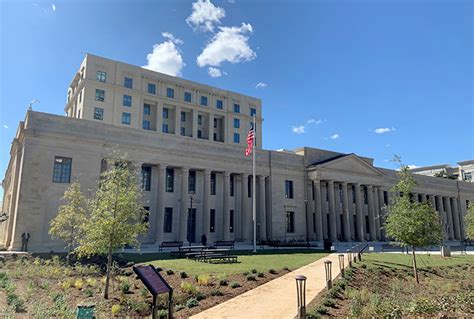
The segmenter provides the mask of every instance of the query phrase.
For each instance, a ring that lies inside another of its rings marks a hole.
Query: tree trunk
[[[412,246],[413,265],[414,275],[416,283],[419,284],[419,280],[417,270],[416,257],[415,252],[415,248],[416,247]]]
[[[112,252],[110,248],[109,250],[107,263],[106,274],[106,279],[104,291],[104,298],[107,299],[108,299],[109,288],[110,282],[110,276],[112,265]]]

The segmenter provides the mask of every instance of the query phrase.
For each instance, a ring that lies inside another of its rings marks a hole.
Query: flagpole
[[[253,118],[253,129],[254,133],[253,150],[252,149],[253,157],[253,168],[252,189],[253,211],[253,252],[256,252],[256,164],[255,166],[256,158],[256,151],[255,147],[256,135],[256,118],[254,113]]]

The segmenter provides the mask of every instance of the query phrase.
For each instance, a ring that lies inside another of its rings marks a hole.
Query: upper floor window
[[[102,71],[97,71],[96,76],[96,80],[99,82],[107,83],[106,82],[107,73]]]
[[[292,211],[287,211],[286,214],[286,232],[289,233],[294,233],[295,231],[295,227],[294,212]]]
[[[152,94],[156,94],[156,85],[152,83],[148,83],[148,93]]]
[[[123,112],[122,115],[122,124],[130,125],[131,121],[131,113]]]
[[[239,144],[240,142],[240,134],[238,133],[234,133],[233,138],[234,143]]]
[[[99,108],[95,107],[94,110],[94,119],[99,120],[103,120],[103,116],[104,110],[103,108]]]
[[[174,89],[172,88],[167,88],[167,97],[170,98],[174,98]]]
[[[133,79],[128,77],[124,77],[124,86],[125,88],[129,88],[132,89],[133,87]]]
[[[254,117],[253,116],[255,115],[256,117],[256,108],[250,108],[250,116]]]
[[[147,130],[151,130],[151,122],[148,120],[143,120],[143,121],[142,125],[143,129]]]
[[[150,104],[144,104],[143,114],[146,115],[151,115],[151,108]]]
[[[62,157],[56,156],[55,158],[53,172],[53,182],[60,183],[70,183],[71,172],[72,164],[72,158]]]
[[[95,100],[97,101],[101,101],[101,102],[105,101],[105,92],[104,90],[96,89],[95,94]]]
[[[216,108],[219,109],[223,109],[223,101],[221,100],[216,100]]]
[[[173,192],[174,190],[174,169],[170,168],[167,168],[166,171],[166,192]]]
[[[142,189],[145,191],[150,191],[151,189],[151,167],[149,166],[143,166],[142,169],[142,180],[141,178],[142,185]]]
[[[123,106],[131,107],[132,105],[132,96],[128,95],[123,95]]]
[[[240,128],[240,119],[235,118],[234,121],[234,128]]]
[[[201,96],[201,105],[206,106],[208,105],[208,98],[205,96]]]
[[[234,104],[234,113],[240,113],[240,105],[238,104]]]
[[[168,118],[169,116],[169,109],[167,108],[163,108],[163,115],[162,113],[163,118]]]
[[[464,181],[471,182],[472,180],[472,173],[470,172],[465,172],[464,175]]]
[[[181,122],[185,122],[186,120],[186,112],[182,111],[181,112]]]
[[[290,199],[294,198],[293,187],[293,181],[286,180],[285,183],[285,197],[289,199]]]
[[[234,195],[234,176],[232,173],[230,176],[230,196],[233,197]]]
[[[188,102],[192,102],[192,96],[190,92],[184,92],[184,101]]]
[[[202,115],[198,115],[198,120],[197,118],[198,124],[198,125],[202,125]]]
[[[162,124],[162,132],[165,133],[169,133],[168,124]]]
[[[212,195],[216,195],[216,175],[213,171],[210,176],[210,194]]]
[[[196,171],[189,171],[188,186],[188,193],[194,194],[196,190]]]

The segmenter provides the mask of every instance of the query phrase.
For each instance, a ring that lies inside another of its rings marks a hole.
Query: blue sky
[[[24,1],[2,0],[0,4],[0,172],[1,176],[8,165],[10,145],[19,121],[23,119],[29,102],[34,99],[41,100],[33,109],[62,115],[68,85],[86,52],[142,66],[147,65],[196,81],[261,98],[263,102],[264,128],[264,148],[275,149],[308,146],[374,157],[376,165],[392,168],[394,164],[388,161],[395,154],[401,155],[405,163],[418,166],[439,163],[451,163],[474,158],[473,93],[473,3],[469,1],[266,1],[222,0],[183,1]]]

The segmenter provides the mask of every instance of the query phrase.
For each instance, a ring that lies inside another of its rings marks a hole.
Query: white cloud
[[[256,88],[263,88],[261,89],[268,87],[268,84],[262,82],[258,82],[256,85]]]
[[[2,126],[6,129],[8,129],[8,126],[5,124]]]
[[[214,6],[214,4],[209,0],[198,0],[192,4],[192,12],[190,16],[186,19],[187,24],[191,27],[196,31],[198,30],[205,31],[213,32],[215,24],[220,24],[220,20],[225,16],[225,11],[223,8]]]
[[[212,67],[209,67],[208,69],[208,73],[211,77],[215,78],[220,77],[223,75],[227,75],[227,73],[220,70],[220,69]]]
[[[391,127],[393,128],[377,128],[373,131],[377,134],[382,134],[395,131],[395,128]]]
[[[253,32],[252,26],[249,24],[242,23],[241,27],[219,27],[220,31],[216,33],[197,58],[197,63],[199,67],[210,66],[220,66],[223,62],[238,63],[248,61],[255,59],[256,54],[250,47],[248,43],[248,37],[244,34]]]
[[[390,144],[386,144],[386,147],[390,147],[391,145]]]
[[[166,39],[164,42],[153,45],[153,49],[152,53],[147,54],[147,65],[143,66],[144,68],[174,76],[181,76],[181,71],[185,65],[181,54],[179,49],[177,45],[183,44],[183,41],[174,37],[171,33],[165,32],[161,35]]]
[[[340,138],[339,134],[336,133],[336,134],[331,135],[330,138],[331,139],[333,140],[338,139]]]
[[[407,165],[408,169],[412,169],[417,168],[420,166],[414,165]]]
[[[305,133],[306,129],[307,128],[303,125],[299,125],[301,126],[293,126],[292,128],[292,132],[297,134],[301,134]]]
[[[318,119],[319,120],[314,119],[310,119],[305,123],[309,124],[313,124],[318,125],[322,123],[322,120]]]
[[[51,6],[53,11],[56,11],[56,5],[53,3]]]

